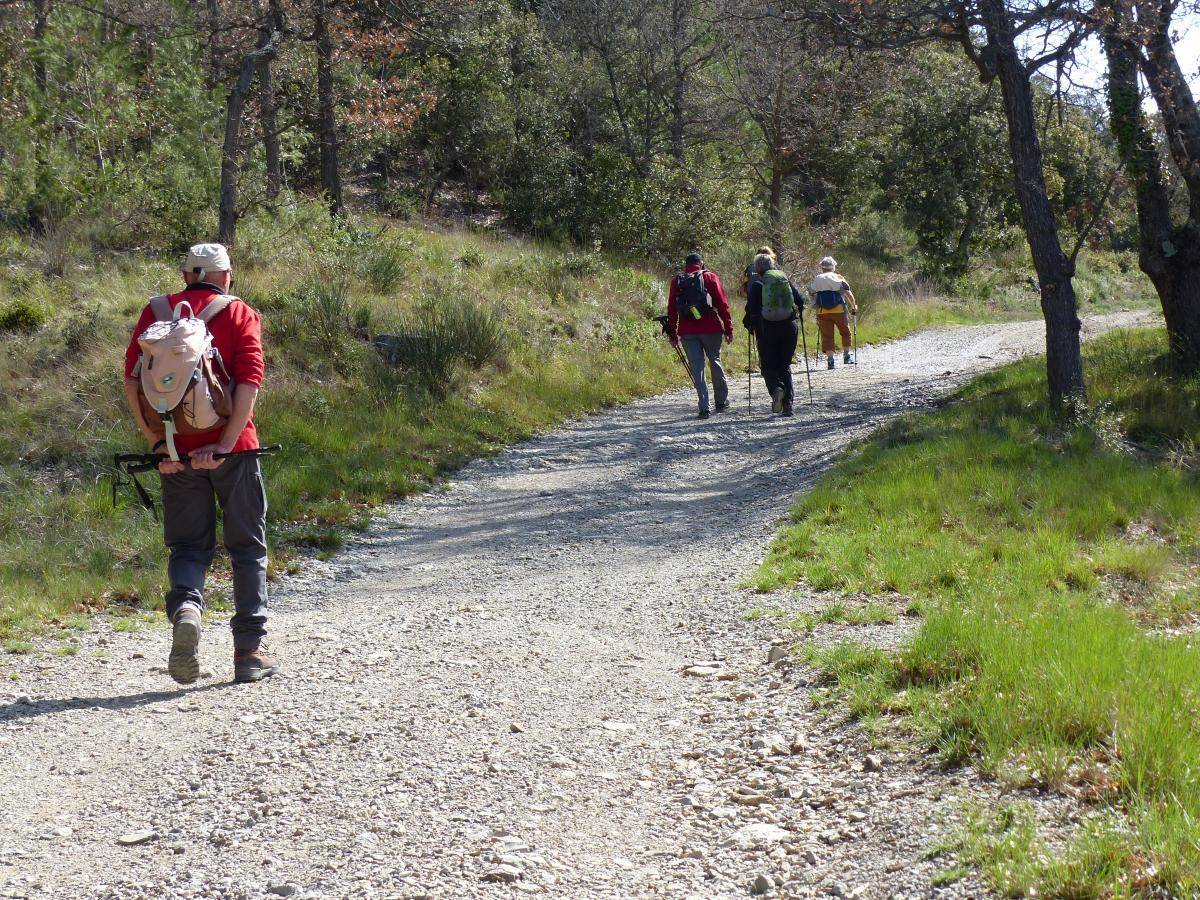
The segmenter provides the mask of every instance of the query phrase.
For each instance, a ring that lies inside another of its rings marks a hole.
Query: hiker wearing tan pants
[[[836,337],[839,333],[844,353],[848,358],[852,341],[852,335],[846,319],[845,309],[834,312],[818,311],[817,322],[821,339],[821,352],[831,358],[835,355],[837,347]],[[847,357],[844,362],[850,362]]]
[[[836,348],[835,330],[840,333],[844,364],[852,363],[851,351],[853,337],[847,321],[847,312],[857,315],[858,310],[856,301],[848,283],[836,270],[837,266],[836,260],[827,256],[820,261],[821,272],[810,282],[809,291],[813,297],[821,340],[822,351],[827,357],[829,369],[834,369]]]

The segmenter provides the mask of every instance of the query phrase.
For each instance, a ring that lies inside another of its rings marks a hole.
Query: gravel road
[[[4,897],[492,897],[535,892],[555,897],[980,896],[979,883],[930,886],[945,860],[925,861],[923,851],[952,823],[964,799],[994,790],[967,771],[945,773],[909,750],[873,748],[862,729],[813,703],[812,674],[790,656],[779,625],[743,617],[765,601],[742,588],[782,515],[838,450],[902,410],[927,405],[972,373],[1042,349],[1040,324],[1006,324],[927,332],[861,354],[860,367],[814,372],[815,408],[798,404],[796,419],[772,419],[760,381],[747,414],[744,378],[734,392],[734,411],[699,422],[689,393],[674,392],[587,419],[467,466],[446,489],[401,505],[333,561],[312,563],[275,587],[272,644],[286,669],[258,687],[231,685],[231,642],[222,622],[208,626],[201,651],[213,674],[191,689],[179,689],[164,674],[168,635],[161,621],[134,634],[114,632],[105,618],[79,637],[79,654],[61,659],[48,653],[0,659],[0,891]],[[1135,313],[1088,321],[1089,331],[1138,323]],[[886,644],[904,632],[903,623],[873,636]]]

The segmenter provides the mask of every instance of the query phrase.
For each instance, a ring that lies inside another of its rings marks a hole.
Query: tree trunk
[[[612,61],[607,46],[597,47],[597,52],[600,56],[606,73],[614,108],[621,128],[627,155],[636,172],[640,176],[644,176],[645,170],[633,139],[629,122],[621,95]]]
[[[670,134],[673,158],[681,168],[686,165],[686,91],[689,74],[684,55],[688,50],[688,30],[691,8],[687,0],[672,0],[672,44],[673,88],[671,98],[671,113]]]
[[[224,139],[222,147],[218,225],[219,240],[228,245],[236,243],[236,228],[239,215],[237,200],[242,119],[246,95],[256,72],[263,63],[272,60],[276,55],[282,36],[279,30],[263,31],[258,48],[244,56],[239,67],[239,74],[228,96]]]
[[[769,187],[769,203],[768,207],[769,219],[773,232],[780,222],[782,214],[782,202],[785,168],[779,152],[771,152],[771,175]]]
[[[45,62],[45,36],[48,25],[49,5],[48,0],[34,0],[34,16],[33,39],[34,48],[33,59],[35,82],[39,95],[39,101],[45,103],[48,84],[47,73]]]
[[[320,145],[320,162],[322,186],[327,198],[332,216],[340,216],[343,210],[342,189],[338,156],[339,144],[338,140],[333,77],[333,43],[328,26],[328,8],[326,0],[317,0],[314,32],[317,57],[317,87],[319,114],[318,129]]]
[[[1200,113],[1189,83],[1180,66],[1168,31],[1169,21],[1149,37],[1145,45],[1145,53],[1141,58],[1142,69],[1159,110],[1172,155],[1188,188],[1190,200],[1190,214],[1193,220],[1200,220]]]
[[[222,80],[224,72],[225,52],[221,44],[219,36],[221,23],[219,0],[206,0],[206,10],[208,19],[209,35],[209,60],[207,81],[209,89],[214,89]]]
[[[281,152],[273,83],[272,64],[267,60],[259,64],[260,109],[266,172],[266,195],[269,200],[277,199],[281,189],[283,176],[282,171]]]
[[[968,215],[958,240],[955,252],[957,270],[963,272],[968,270],[971,257],[971,242],[978,227],[980,210],[975,202],[967,201]]]
[[[1162,176],[1162,156],[1157,140],[1144,115],[1139,88],[1137,55],[1111,31],[1103,36],[1109,71],[1107,84],[1111,127],[1121,156],[1135,188],[1139,231],[1139,266],[1154,285],[1163,310],[1172,367],[1178,372],[1188,374],[1200,371],[1200,232],[1194,217],[1177,229],[1172,222],[1170,194]]]
[[[1014,167],[1015,185],[1033,263],[1039,279],[1041,306],[1046,324],[1047,369],[1050,400],[1056,408],[1071,397],[1083,396],[1085,391],[1079,333],[1080,327],[1073,284],[1073,265],[1064,252],[1045,183],[1043,154],[1038,137],[1036,117],[1029,75],[1016,48],[1013,23],[1003,0],[984,0],[982,6],[988,43],[987,56],[994,74],[1000,81],[1008,128],[1010,152]]]

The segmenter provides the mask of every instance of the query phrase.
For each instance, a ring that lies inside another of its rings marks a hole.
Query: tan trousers
[[[845,310],[834,313],[823,313],[817,315],[817,321],[821,337],[822,352],[827,355],[833,355],[836,351],[835,329],[840,332],[843,351],[847,352],[851,349],[852,337],[847,321]]]

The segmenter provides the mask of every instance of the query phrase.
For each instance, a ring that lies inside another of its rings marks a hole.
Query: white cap
[[[820,268],[824,271],[835,271],[837,267],[837,262],[832,256],[826,256],[819,262]]]
[[[217,243],[204,243],[191,246],[184,262],[183,270],[189,272],[199,269],[202,274],[230,271],[231,265],[228,250],[224,245]]]

